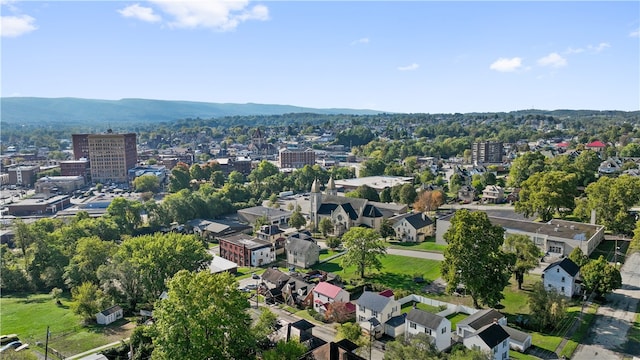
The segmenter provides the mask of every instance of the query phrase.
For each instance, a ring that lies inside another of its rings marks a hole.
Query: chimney
[[[493,324],[498,324],[498,322],[497,318],[494,317],[493,320]]]
[[[593,208],[591,212],[590,223],[591,225],[595,225],[596,223],[596,210],[594,209]]]

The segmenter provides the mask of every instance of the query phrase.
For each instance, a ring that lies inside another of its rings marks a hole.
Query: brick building
[[[136,133],[117,134],[110,130],[106,133],[102,134],[72,134],[74,153],[74,157],[78,160],[82,158],[88,158],[90,167],[91,181],[98,183],[127,182],[127,171],[136,166],[137,160]]]
[[[294,149],[284,148],[279,151],[279,168],[301,168],[307,165],[314,166],[316,158],[314,150],[309,148],[305,149]]]
[[[37,174],[39,173],[40,167],[36,165],[21,165],[8,168],[8,184],[13,185],[19,185],[28,187],[32,187],[35,183],[37,179]]]
[[[89,161],[87,157],[86,159],[76,160],[60,161],[60,176],[82,176],[88,181],[90,177],[90,170]]]
[[[245,266],[258,267],[275,261],[275,254],[271,243],[244,235],[236,235],[220,238],[219,237],[220,252],[220,256],[225,259],[235,262],[239,266]]]

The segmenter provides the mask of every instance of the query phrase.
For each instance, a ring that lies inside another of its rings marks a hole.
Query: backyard
[[[390,248],[402,249],[406,250],[419,251],[436,252],[441,253],[445,250],[447,246],[438,244],[435,243],[435,239],[432,237],[427,240],[423,242],[407,242],[391,241],[388,243]]]
[[[0,328],[3,334],[17,334],[22,342],[30,344],[31,348],[43,353],[48,325],[50,333],[49,348],[54,349],[64,356],[69,356],[86,351],[102,345],[108,344],[128,337],[136,324],[123,319],[108,326],[102,326],[94,324],[85,327],[81,326],[81,317],[72,313],[69,308],[70,300],[68,296],[62,296],[61,300],[62,306],[56,305],[50,294],[36,294],[34,295],[23,295],[3,296],[0,300],[0,306],[2,313],[0,320]],[[36,343],[42,345],[36,347]]]

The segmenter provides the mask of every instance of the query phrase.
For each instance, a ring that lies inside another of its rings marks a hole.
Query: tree
[[[324,237],[326,237],[329,232],[333,230],[333,225],[332,220],[328,217],[323,217],[319,222],[318,227]]]
[[[155,193],[159,190],[160,186],[160,181],[157,176],[150,174],[139,176],[134,179],[133,184],[136,192],[148,192]]]
[[[326,238],[325,245],[331,249],[335,249],[339,247],[340,246],[342,242],[341,242],[340,238],[331,236],[331,237]]]
[[[262,360],[297,360],[301,358],[304,354],[308,352],[307,347],[303,344],[299,342],[299,340],[294,338],[288,341],[279,340],[275,347],[275,348],[267,351],[263,353]]]
[[[66,284],[72,288],[82,283],[88,282],[97,285],[99,282],[97,271],[100,266],[107,264],[110,256],[116,248],[114,244],[109,242],[103,241],[96,237],[82,238],[77,242],[75,252],[69,263],[65,268],[64,276]]]
[[[275,175],[279,173],[277,166],[266,160],[262,160],[254,170],[252,170],[248,177],[249,180],[257,183],[261,182],[268,177]]]
[[[551,171],[532,174],[529,178],[521,183],[521,189],[519,195],[519,200],[515,205],[515,211],[521,213],[527,218],[536,214],[541,217],[543,222],[551,220],[556,213],[564,214],[572,212],[575,207],[575,202],[574,200],[577,195],[577,186],[575,174],[571,174],[563,171]]]
[[[499,226],[492,225],[486,213],[477,211],[472,212],[463,209],[457,211],[451,220],[451,226],[444,235],[444,239],[449,243],[444,252],[444,260],[441,268],[441,272],[447,284],[447,292],[453,293],[461,282],[465,286],[467,293],[471,295],[475,307],[479,307],[479,302],[492,307],[499,303],[504,297],[502,293],[510,278],[511,258],[502,251],[504,229]]]
[[[528,179],[533,174],[543,171],[545,168],[545,156],[537,151],[535,152],[528,152],[516,158],[512,163],[508,178],[508,185],[514,187],[520,187],[522,182]]]
[[[343,266],[355,265],[360,278],[364,278],[366,269],[373,268],[380,270],[382,266],[380,257],[386,255],[386,246],[384,242],[380,240],[380,235],[376,230],[360,227],[353,227],[343,235],[342,239],[344,248],[348,251],[342,258],[342,262]]]
[[[336,339],[339,340],[346,339],[360,346],[364,346],[368,344],[368,339],[363,334],[361,326],[357,323],[353,322],[349,322],[341,324],[337,327],[337,332]]]
[[[553,289],[546,290],[542,281],[539,281],[533,284],[532,290],[529,294],[529,301],[530,316],[532,321],[537,324],[540,330],[556,327],[566,315],[567,302],[565,297]]]
[[[298,211],[294,211],[291,216],[288,222],[289,226],[296,228],[296,230],[305,225],[306,225],[306,220],[302,214]]]
[[[391,189],[387,187],[388,188],[385,188],[381,191],[379,196],[381,202],[388,203],[393,201],[391,194]]]
[[[154,347],[152,359],[183,359],[187,360],[216,359],[233,359],[248,358],[248,354],[254,345],[250,330],[251,319],[246,310],[249,306],[246,296],[238,290],[238,284],[230,273],[211,274],[209,271],[193,272],[182,270],[167,282],[168,298],[157,301],[154,311],[155,324],[152,333]]]
[[[373,158],[363,162],[360,172],[360,177],[376,176],[383,175],[387,165],[382,159]]]
[[[640,222],[639,220],[636,224],[635,230],[634,231],[634,235],[630,243],[629,248],[630,253],[640,251]]]
[[[126,300],[132,310],[136,308],[137,303],[145,301],[154,301],[165,289],[165,281],[181,270],[193,271],[203,269],[211,259],[201,241],[193,235],[186,235],[174,233],[163,234],[157,233],[156,234],[133,237],[124,241],[112,257],[110,263],[100,268],[99,277],[104,287],[121,296]]]
[[[108,302],[102,291],[94,284],[87,282],[75,287],[71,290],[72,300],[71,308],[74,313],[82,316],[85,323],[87,323],[94,318],[95,314],[103,310],[107,306]]]
[[[392,224],[390,220],[386,218],[384,218],[381,223],[380,230],[380,236],[384,238],[385,239],[387,239],[396,235],[395,231]]]
[[[631,233],[635,224],[635,218],[629,213],[629,209],[640,201],[640,178],[634,177],[627,175],[622,175],[617,178],[612,178],[604,176],[599,178],[597,182],[589,184],[585,191],[587,195],[589,210],[596,210],[596,215],[597,223],[604,225],[607,228],[617,233]]]
[[[265,307],[261,309],[260,316],[257,322],[252,329],[253,335],[257,343],[261,345],[261,347],[265,347],[269,345],[269,340],[268,336],[276,330],[277,320],[278,322],[278,316],[271,311],[270,309]]]
[[[141,212],[143,207],[141,202],[133,200],[128,200],[123,197],[117,197],[111,202],[107,208],[107,214],[116,224],[122,233],[131,235],[137,227],[139,227],[142,223]]]
[[[522,290],[522,284],[524,281],[524,275],[534,268],[539,264],[539,260],[542,255],[541,251],[527,235],[510,234],[505,237],[504,245],[505,251],[514,255],[515,259],[515,262],[512,268],[517,282],[518,282],[518,289]]]
[[[404,360],[408,359],[417,360],[435,360],[440,358],[439,353],[435,347],[433,342],[433,338],[427,334],[419,333],[415,335],[404,337],[399,337],[394,341],[387,342],[384,358],[386,360]]]
[[[183,163],[180,163],[171,170],[171,174],[169,184],[169,191],[173,193],[177,192],[183,189],[189,189],[191,177],[187,165]]]
[[[620,272],[614,264],[609,264],[602,255],[596,260],[591,260],[585,265],[581,267],[580,271],[584,286],[589,291],[595,292],[600,295],[603,296],[622,286],[622,281]]]
[[[571,260],[580,268],[589,262],[589,258],[584,254],[580,247],[575,247],[571,252],[568,257]]]
[[[399,199],[400,203],[409,205],[413,203],[416,199],[417,195],[416,191],[412,184],[405,184],[400,187],[399,194]]]
[[[437,210],[444,202],[444,193],[439,190],[434,191],[424,191],[419,194],[417,199],[413,205],[414,211],[423,212],[431,212]]]
[[[629,143],[622,148],[620,152],[620,156],[623,157],[640,157],[640,144],[638,143]]]

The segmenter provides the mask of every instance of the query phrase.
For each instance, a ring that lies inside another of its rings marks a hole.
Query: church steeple
[[[330,177],[329,181],[326,188],[326,193],[329,195],[337,195],[337,191],[333,177]]]
[[[322,202],[322,194],[320,189],[320,185],[318,179],[315,179],[311,186],[310,199],[310,217],[313,222],[313,226],[317,228],[319,219],[318,213]]]

